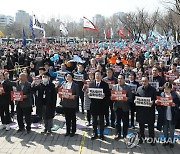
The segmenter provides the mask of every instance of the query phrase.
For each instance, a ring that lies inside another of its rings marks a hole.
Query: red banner
[[[23,92],[21,91],[11,91],[11,101],[23,101]]]
[[[72,89],[65,89],[59,88],[58,91],[59,97],[62,98],[67,98],[71,96],[72,96]]]
[[[157,96],[157,100],[156,104],[158,105],[165,106],[173,106],[174,105],[172,97],[165,97]]]
[[[111,90],[111,100],[118,101],[126,101],[127,99],[126,95],[126,91],[124,90],[114,91],[116,90]]]

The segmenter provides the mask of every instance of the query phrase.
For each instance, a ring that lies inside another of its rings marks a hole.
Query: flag
[[[123,28],[121,26],[118,32],[119,36],[123,37],[127,37],[126,36],[123,32]]]
[[[23,46],[26,46],[26,37],[24,28],[23,27],[22,38],[22,42]]]
[[[68,35],[68,31],[64,25],[64,24],[61,23],[60,26],[60,30],[63,35],[67,36]]]
[[[29,27],[32,33],[32,38],[35,39],[35,33],[33,27],[33,23],[31,19],[30,18],[30,23]]]
[[[109,27],[106,32],[106,37],[109,38],[110,38],[111,32]]]
[[[34,14],[33,16],[33,28],[35,29],[44,30],[44,29],[41,24],[38,20]]]
[[[114,34],[111,26],[111,32],[110,30],[111,35],[111,39],[112,39]]]
[[[96,26],[88,19],[85,17],[83,17],[84,21],[83,29],[84,28],[86,30],[91,30],[95,32],[98,32],[98,30]]]

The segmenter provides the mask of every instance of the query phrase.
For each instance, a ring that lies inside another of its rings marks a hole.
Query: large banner
[[[11,91],[11,101],[23,101],[23,92],[21,91]]]
[[[157,96],[157,104],[156,102],[157,105],[166,106],[171,106],[175,105],[173,102],[173,101],[172,97],[165,97]]]
[[[6,93],[5,92],[2,84],[0,84],[0,94]]]
[[[115,91],[117,90],[111,90],[111,100],[116,101],[126,101],[127,99],[126,95],[126,91],[124,90]]]
[[[72,96],[72,89],[65,89],[59,88],[58,91],[59,97],[62,98],[66,98]]]
[[[83,81],[84,79],[84,75],[82,74],[78,74],[74,73],[74,77],[73,80],[76,81]]]
[[[151,101],[152,103],[151,98],[152,97],[142,97],[136,96],[134,101],[137,107],[138,106],[151,107]]]
[[[103,89],[101,88],[89,88],[88,90],[89,94],[89,98],[102,99],[103,99]]]

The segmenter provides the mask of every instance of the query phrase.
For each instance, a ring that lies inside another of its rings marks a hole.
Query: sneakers
[[[5,127],[7,126],[3,124],[1,125],[0,126],[0,130],[7,128]]]
[[[9,131],[10,129],[10,127],[8,123],[6,126],[6,131]]]

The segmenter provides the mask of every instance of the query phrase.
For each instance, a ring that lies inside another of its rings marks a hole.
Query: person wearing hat
[[[53,119],[55,115],[56,101],[57,97],[57,93],[55,87],[55,85],[51,82],[50,77],[50,76],[49,72],[44,72],[42,75],[42,83],[41,83],[38,85],[35,84],[35,81],[32,82],[32,87],[33,91],[38,91],[37,101],[39,105],[40,108],[41,106],[41,111],[40,116],[41,114],[44,121],[45,127],[45,128],[43,132],[41,133],[45,134],[45,133],[49,134],[51,133],[51,129],[53,125]]]

